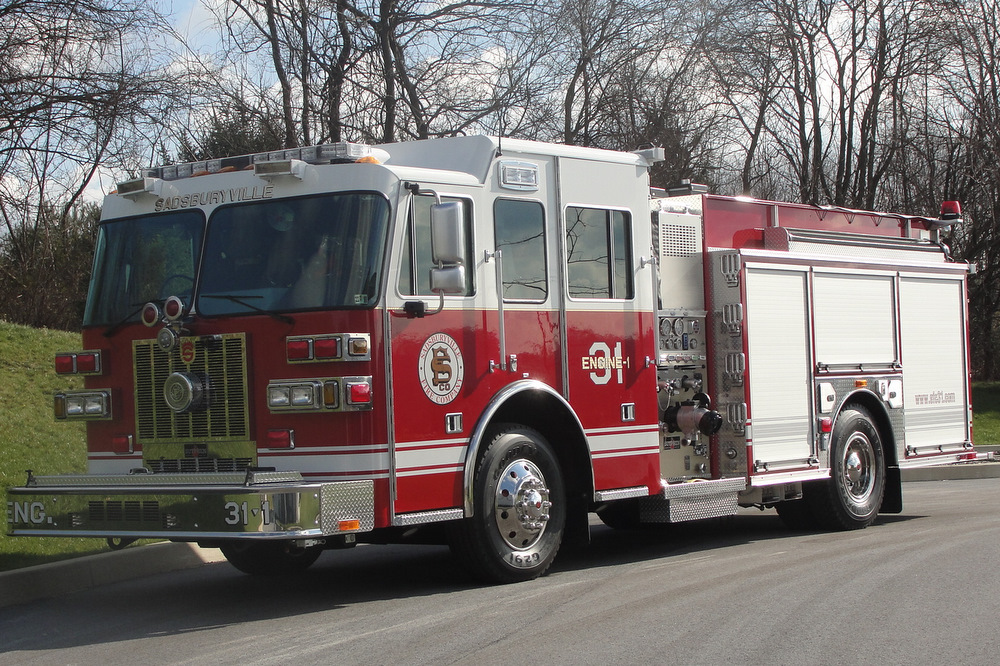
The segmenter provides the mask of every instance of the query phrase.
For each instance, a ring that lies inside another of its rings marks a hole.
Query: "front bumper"
[[[306,482],[298,472],[248,471],[244,473],[191,474],[161,474],[29,476],[27,485],[9,489],[6,508],[9,536],[72,536],[114,538],[159,538],[180,541],[201,541],[239,539],[308,539],[340,534],[366,532],[374,529],[374,483],[370,480],[335,482]]]

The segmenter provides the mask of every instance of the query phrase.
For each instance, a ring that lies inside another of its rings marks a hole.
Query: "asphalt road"
[[[592,547],[559,560],[549,575],[530,583],[508,586],[480,586],[458,569],[446,548],[431,546],[362,546],[350,551],[328,552],[303,577],[254,580],[223,563],[112,584],[58,598],[0,609],[0,664],[410,664],[589,664],[667,662],[678,664],[997,664],[997,629],[1000,622],[1000,478],[906,484],[904,515],[883,517],[868,530],[850,533],[792,533],[771,512],[743,511],[733,518],[626,534],[595,526]]]

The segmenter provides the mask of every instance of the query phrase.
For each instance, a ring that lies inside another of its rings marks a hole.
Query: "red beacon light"
[[[945,201],[942,203],[941,210],[940,219],[945,220],[957,220],[961,218],[961,206],[959,201]]]

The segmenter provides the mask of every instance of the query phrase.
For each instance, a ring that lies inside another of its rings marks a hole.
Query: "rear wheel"
[[[454,525],[451,544],[453,550],[479,578],[493,582],[508,583],[533,579],[545,572],[553,561],[561,543],[566,519],[566,500],[562,477],[555,454],[543,436],[533,429],[515,425],[505,425],[492,428],[486,437],[489,444],[477,468],[474,484],[474,515]]]
[[[223,554],[234,567],[246,574],[262,576],[296,573],[303,571],[313,564],[322,552],[320,547],[301,548],[296,546],[291,542],[263,542],[259,543],[245,543],[225,544],[220,547]]]
[[[838,418],[832,434],[831,459],[831,478],[828,483],[816,485],[810,498],[813,512],[825,527],[844,530],[861,529],[871,524],[877,516],[885,490],[886,470],[881,437],[869,413],[863,407],[852,407],[844,410]]]

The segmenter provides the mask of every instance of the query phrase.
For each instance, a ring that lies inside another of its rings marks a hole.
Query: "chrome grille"
[[[216,440],[245,439],[248,435],[248,417],[245,337],[242,333],[198,338],[186,338],[181,342],[194,340],[193,360],[187,365],[181,358],[181,344],[169,352],[162,351],[154,340],[137,340],[133,344],[137,433],[140,441]],[[208,407],[184,413],[177,413],[170,409],[163,396],[164,383],[170,374],[180,371],[193,373],[208,380]]]
[[[88,517],[90,522],[134,522],[159,523],[161,520],[159,503],[155,501],[140,501],[136,500],[120,501],[90,501],[88,505]]]
[[[195,473],[218,472],[231,472],[244,471],[253,466],[254,462],[252,458],[185,458],[181,459],[153,459],[146,461],[146,467],[155,473]]]

